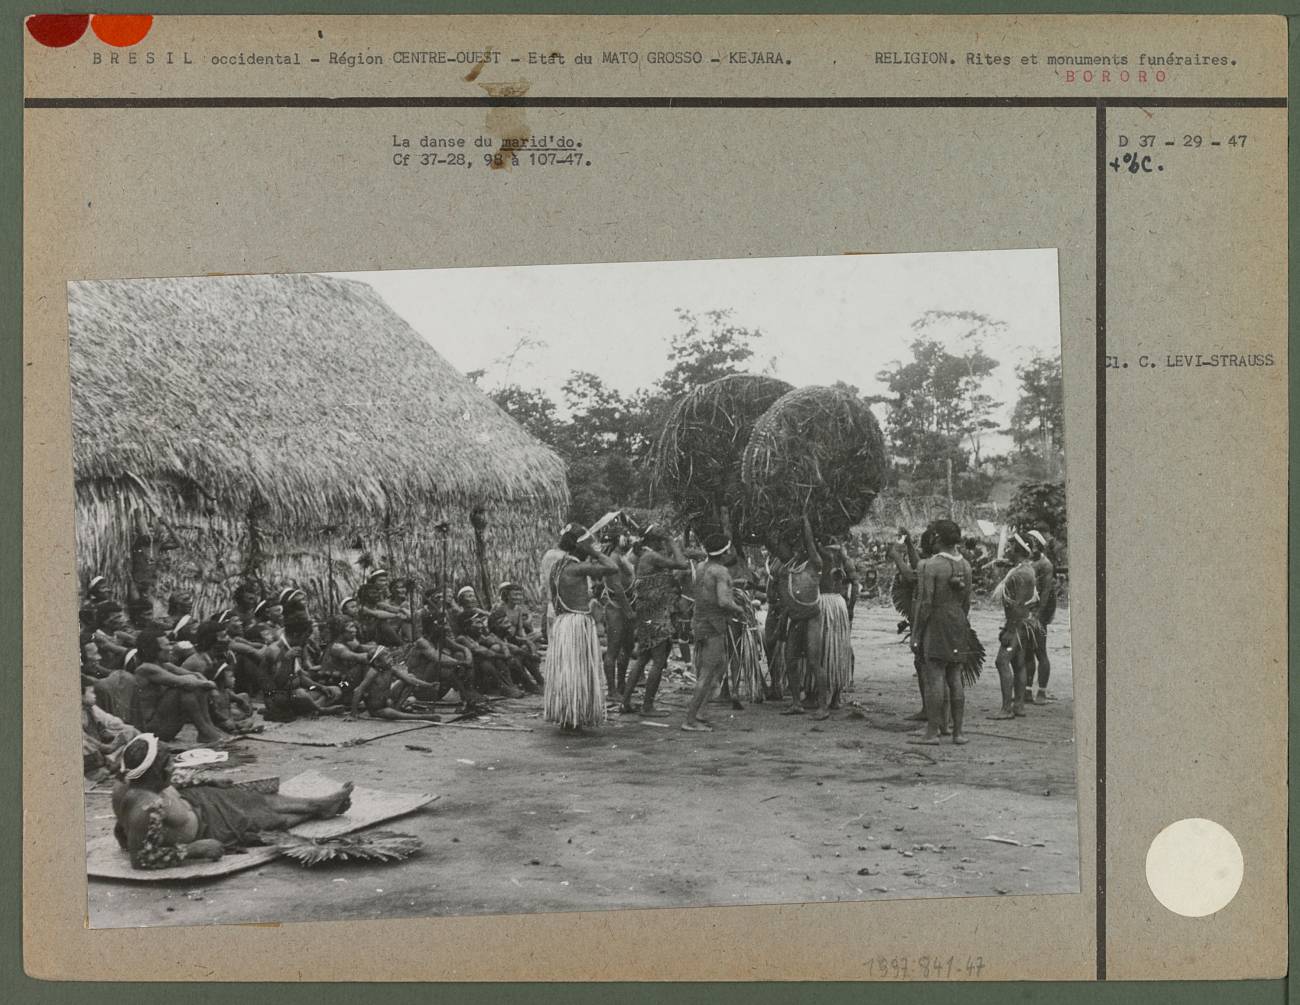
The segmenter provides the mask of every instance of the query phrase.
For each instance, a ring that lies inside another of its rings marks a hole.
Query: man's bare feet
[[[353,782],[346,782],[337,793],[323,797],[319,800],[320,810],[320,818],[324,819],[338,816],[346,812],[351,807],[351,796],[354,786]]]
[[[620,706],[617,714],[624,715],[636,714],[639,711],[631,706],[625,703]]]
[[[907,742],[912,744],[925,745],[940,745],[940,738],[936,735],[925,734],[921,736],[910,738]]]
[[[684,731],[699,732],[712,732],[712,726],[705,720],[685,721],[680,728]]]
[[[812,715],[811,718],[816,721],[823,721],[828,719],[831,717],[831,713],[829,709],[820,709]]]
[[[779,713],[782,715],[804,715],[804,709],[798,705],[791,705]]]
[[[927,719],[927,715],[924,709],[923,709],[907,717],[906,721],[921,722],[925,722]]]
[[[960,734],[954,734],[952,742],[956,745],[963,745],[969,742],[965,736]]]
[[[1018,705],[1013,708],[1014,717],[1027,717],[1027,714],[1024,710],[1023,705]]]
[[[1009,707],[1003,707],[999,712],[989,715],[989,718],[995,720],[1009,720],[1015,717],[1013,710]]]

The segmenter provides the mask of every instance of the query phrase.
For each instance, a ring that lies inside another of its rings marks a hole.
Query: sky
[[[561,387],[573,369],[588,370],[622,393],[646,386],[665,371],[671,335],[683,330],[676,308],[696,312],[730,307],[734,324],[761,330],[750,369],[771,373],[797,386],[845,381],[870,394],[884,391],[875,375],[893,361],[909,359],[909,344],[917,335],[910,325],[928,310],[976,311],[1006,324],[984,347],[1001,364],[986,387],[1003,405],[993,417],[1004,426],[1017,399],[1015,365],[1037,352],[1054,356],[1060,349],[1057,250],[1024,250],[424,270],[338,274],[371,284],[395,311],[461,372],[485,368],[484,387],[513,383],[542,390],[562,404]],[[956,329],[942,328],[933,333],[955,345]],[[508,360],[524,339],[530,343]]]

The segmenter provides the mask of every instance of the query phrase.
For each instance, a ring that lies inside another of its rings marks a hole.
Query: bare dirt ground
[[[919,702],[909,651],[896,635],[893,609],[859,606],[854,625],[858,714],[846,709],[825,723],[779,715],[776,705],[711,705],[712,735],[679,731],[690,687],[676,677],[665,682],[662,705],[675,716],[658,725],[614,714],[605,728],[574,738],[540,721],[540,698],[503,703],[492,721],[528,727],[531,733],[433,727],[343,749],[302,747],[246,740],[233,744],[232,764],[286,778],[309,768],[375,788],[439,793],[433,806],[382,826],[422,837],[426,847],[415,858],[393,865],[327,865],[307,871],[284,860],[203,884],[90,881],[88,896],[91,927],[362,919],[418,916],[1076,892],[1080,884],[1069,612],[1062,609],[1049,634],[1054,703],[1029,707],[1027,718],[1007,722],[987,718],[1001,705],[993,654],[999,617],[991,610],[973,611],[972,620],[990,653],[982,678],[967,695],[968,746],[923,747],[907,743]],[[111,832],[112,814],[107,793],[86,795],[87,837]]]

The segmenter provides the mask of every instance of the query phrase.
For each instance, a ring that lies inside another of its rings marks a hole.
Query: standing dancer
[[[1055,700],[1047,690],[1051,667],[1047,649],[1047,629],[1054,617],[1057,604],[1057,596],[1054,564],[1049,556],[1049,542],[1043,531],[1031,529],[1026,536],[1034,552],[1033,567],[1039,600],[1037,615],[1042,631],[1037,637],[1036,666],[1038,686],[1036,698],[1032,699],[1034,704],[1044,704]],[[1029,693],[1035,681],[1031,678],[1026,680],[1026,701],[1030,700]]]
[[[918,596],[912,640],[914,648],[921,658],[925,685],[925,702],[928,722],[924,736],[911,742],[937,745],[946,719],[945,704],[951,709],[953,744],[966,744],[967,738],[963,735],[964,699],[962,672],[970,656],[970,627],[968,619],[972,578],[970,565],[956,549],[961,539],[960,528],[952,520],[942,519],[932,524],[936,554],[922,563],[918,580]]]
[[[767,694],[769,700],[778,701],[783,698],[783,682],[787,620],[784,601],[785,576],[792,553],[789,547],[774,536],[766,544],[767,556],[765,561],[767,614],[764,622],[762,639],[764,655],[768,665],[770,685]]]
[[[612,536],[609,555],[619,566],[618,574],[607,579],[603,604],[605,613],[606,641],[604,656],[604,669],[608,693],[613,697],[620,695],[626,684],[627,671],[635,643],[635,618],[633,610],[633,594],[636,570],[627,555],[631,541],[626,535],[620,533]]]
[[[851,684],[853,673],[853,656],[850,639],[850,624],[847,604],[841,589],[845,578],[843,568],[844,550],[836,545],[820,549],[821,567],[818,602],[822,644],[821,661],[823,665],[828,706],[832,710],[840,708],[843,693]]]
[[[1040,637],[1043,633],[1037,618],[1039,600],[1029,544],[1018,532],[1009,540],[1009,553],[1016,564],[994,591],[994,596],[1001,596],[1006,621],[999,635],[999,651],[995,662],[999,673],[1002,693],[1002,709],[992,718],[1007,719],[1025,716],[1024,707],[1028,680],[1034,672],[1034,663]]]
[[[630,665],[620,713],[633,714],[632,695],[643,671],[649,663],[645,694],[639,713],[645,717],[666,717],[655,709],[654,702],[673,637],[673,609],[679,595],[679,572],[689,572],[691,565],[684,553],[681,544],[657,524],[651,524],[642,534],[643,549],[637,558],[636,569],[634,662]]]
[[[711,724],[699,715],[700,710],[720,683],[726,671],[728,620],[745,613],[733,596],[730,574],[723,560],[731,550],[731,542],[725,535],[713,534],[704,539],[707,560],[695,576],[692,589],[693,600],[692,637],[698,676],[695,691],[688,706],[682,729],[688,731],[712,731]]]
[[[564,527],[559,545],[564,554],[553,566],[548,592],[557,614],[547,652],[544,693],[544,719],[556,723],[566,732],[602,724],[606,717],[603,669],[598,633],[591,611],[591,597],[588,577],[608,577],[620,571],[617,562],[599,552],[586,528],[575,523]]]
[[[797,715],[804,713],[801,694],[805,689],[816,698],[817,708],[814,719],[823,720],[829,717],[829,693],[824,663],[820,595],[822,561],[813,536],[807,515],[803,519],[803,553],[794,555],[785,568],[783,601],[787,620],[785,646],[785,679],[791,704],[780,714]]]

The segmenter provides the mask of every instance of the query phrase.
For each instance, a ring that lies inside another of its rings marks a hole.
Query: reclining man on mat
[[[309,820],[331,818],[346,812],[351,803],[352,782],[345,783],[340,790],[325,797],[305,798],[266,794],[228,784],[202,783],[180,788],[172,784],[173,762],[168,745],[148,732],[137,737],[121,753],[122,776],[113,789],[112,804],[117,819],[114,834],[120,846],[129,852],[132,865],[138,869],[162,869],[180,865],[189,860],[218,861],[227,848],[261,844],[260,832],[285,830]]]

